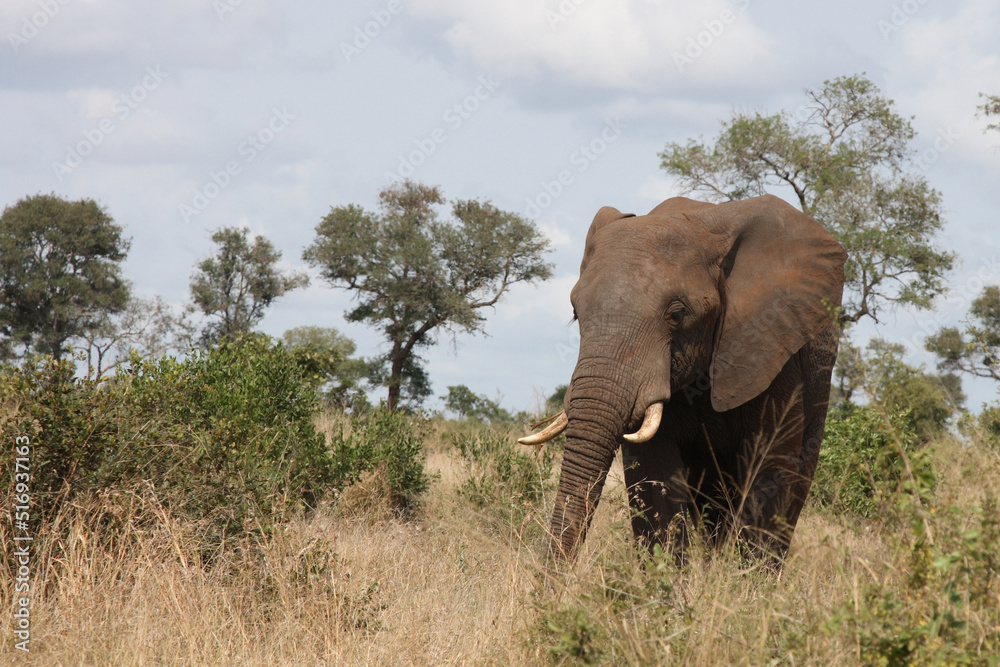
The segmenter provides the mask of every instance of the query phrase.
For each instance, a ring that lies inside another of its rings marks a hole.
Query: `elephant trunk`
[[[572,559],[584,539],[600,497],[606,478],[622,436],[631,418],[634,396],[612,379],[578,375],[574,379],[572,392],[567,409],[568,421],[563,461],[550,531],[549,554],[556,559]]]

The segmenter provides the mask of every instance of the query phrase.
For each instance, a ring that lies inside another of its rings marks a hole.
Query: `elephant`
[[[837,318],[842,296],[846,253],[837,240],[813,219],[777,197],[768,195],[714,205],[681,197],[670,198],[640,217],[607,206],[598,211],[587,234],[579,278],[570,295],[580,334],[579,357],[566,393],[563,410],[545,430],[518,440],[536,446],[565,431],[566,439],[547,551],[556,560],[573,560],[584,540],[616,452],[621,448],[634,537],[649,548],[661,543],[682,559],[690,524],[701,529],[711,545],[733,538],[753,552],[783,561],[818,462],[839,338]]]

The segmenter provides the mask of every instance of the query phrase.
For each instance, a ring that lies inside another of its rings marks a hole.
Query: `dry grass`
[[[289,525],[265,545],[246,544],[242,553],[222,554],[211,567],[201,565],[196,531],[176,524],[148,499],[136,498],[115,516],[116,540],[106,540],[108,498],[72,508],[60,516],[67,538],[47,543],[35,561],[33,602],[31,656],[12,650],[10,614],[0,619],[0,663],[65,665],[234,664],[243,665],[535,665],[594,661],[610,664],[858,664],[864,661],[857,626],[831,622],[846,610],[862,611],[866,585],[905,588],[906,572],[900,568],[900,537],[876,523],[866,524],[808,511],[803,515],[787,565],[779,576],[742,561],[733,554],[696,553],[684,571],[664,560],[641,565],[628,540],[627,513],[619,466],[610,481],[581,559],[566,572],[555,576],[541,567],[538,545],[522,538],[524,525],[500,532],[474,512],[456,491],[465,473],[454,452],[439,440],[429,447],[428,467],[438,473],[418,518],[398,521],[364,500],[372,488],[354,488],[339,511],[331,508]],[[997,456],[983,448],[944,443],[943,504],[966,506],[981,502],[985,486],[1000,494]],[[1,581],[5,608],[13,589],[12,581]],[[545,507],[528,518],[545,523]],[[981,618],[987,634],[997,616]]]

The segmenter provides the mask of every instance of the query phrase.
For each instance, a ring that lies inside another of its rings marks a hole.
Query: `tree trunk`
[[[391,355],[391,369],[389,383],[387,403],[387,408],[390,412],[395,410],[399,402],[400,388],[403,378],[403,368],[406,356],[406,353],[398,343],[395,343]]]

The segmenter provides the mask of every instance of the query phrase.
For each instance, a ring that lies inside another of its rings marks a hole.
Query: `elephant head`
[[[765,392],[791,357],[813,337],[830,328],[841,299],[845,254],[838,242],[815,221],[776,197],[767,196],[717,205],[673,197],[639,218],[606,206],[597,213],[587,235],[580,276],[570,295],[581,338],[578,361],[566,394],[565,410],[547,430],[520,440],[526,444],[538,444],[565,430],[566,445],[551,528],[550,553],[557,557],[571,557],[584,538],[617,448],[622,444],[647,442],[658,432],[665,404],[672,409],[699,396],[707,409],[724,414]]]

